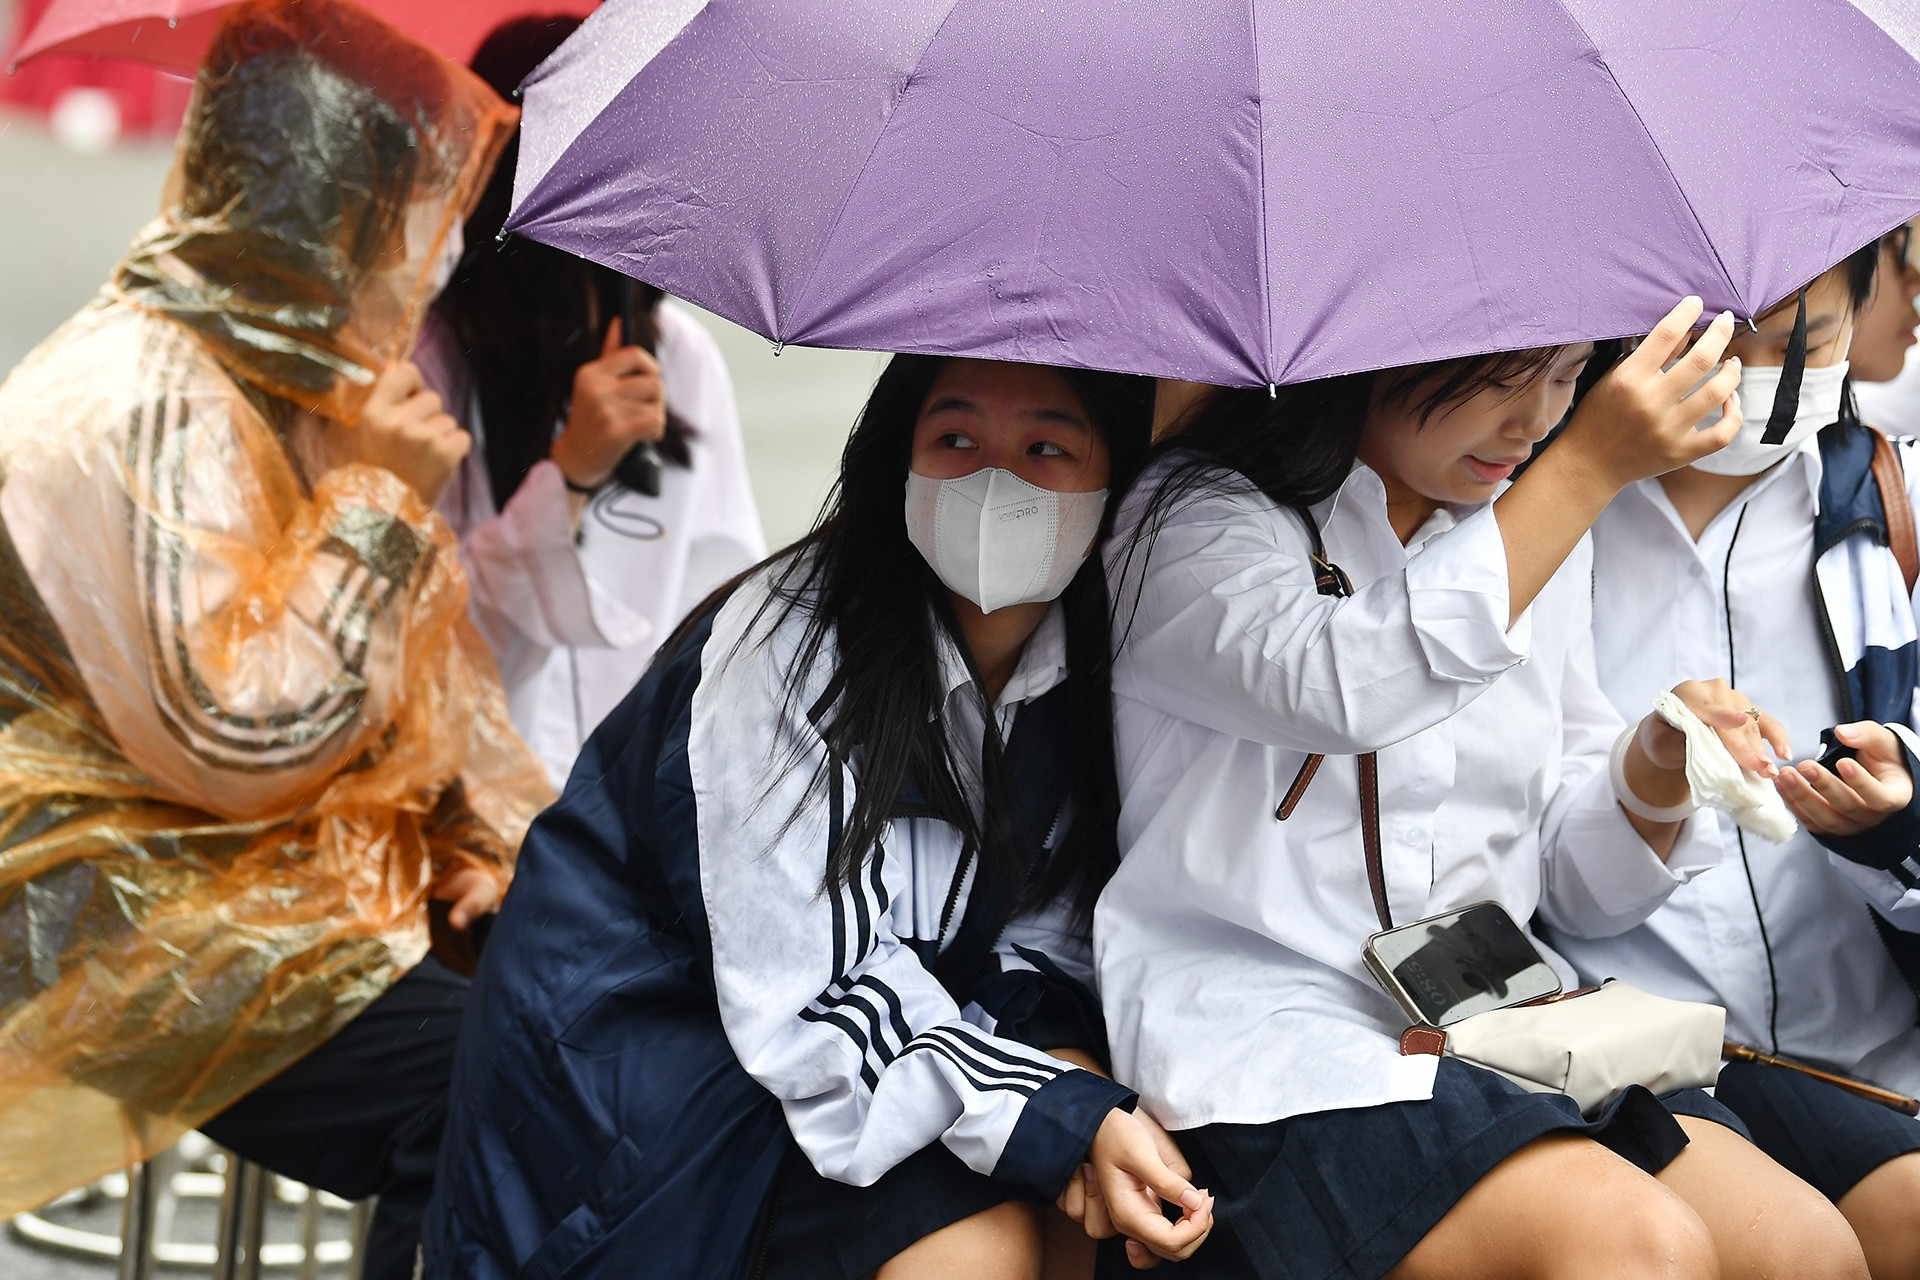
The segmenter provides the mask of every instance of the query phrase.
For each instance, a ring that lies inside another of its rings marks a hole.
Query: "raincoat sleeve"
[[[1309,538],[1301,518],[1255,493],[1211,493],[1181,501],[1157,532],[1136,542],[1131,532],[1153,480],[1152,472],[1135,490],[1106,553],[1118,621],[1115,642],[1127,655],[1115,691],[1195,724],[1268,746],[1305,752],[1354,755],[1395,743],[1446,719],[1482,693],[1501,673],[1526,656],[1530,613],[1509,631],[1504,544],[1490,508],[1429,540],[1402,571],[1368,582],[1347,599],[1317,593]]]
[[[1130,1091],[968,1021],[895,925],[912,919],[914,821],[895,822],[884,850],[845,885],[822,890],[827,851],[854,798],[851,771],[827,768],[825,744],[805,713],[817,689],[789,698],[783,673],[790,669],[792,621],[767,641],[738,642],[765,593],[743,590],[721,612],[706,650],[706,663],[724,662],[718,673],[704,677],[693,704],[688,756],[696,803],[701,885],[711,927],[715,989],[727,1037],[745,1069],[781,1101],[791,1133],[823,1176],[868,1186],[901,1161],[937,1140],[975,1171],[1019,1183],[1051,1199],[1062,1190],[1109,1110],[1134,1103]]]
[[[1579,937],[1607,937],[1622,933],[1644,921],[1680,886],[1721,861],[1720,828],[1712,811],[1699,811],[1683,823],[1673,848],[1663,860],[1638,833],[1617,801],[1610,775],[1611,750],[1626,725],[1598,685],[1592,645],[1591,608],[1591,540],[1584,537],[1535,605],[1566,618],[1571,641],[1561,685],[1561,746],[1542,828],[1543,881],[1540,911],[1551,926]]]
[[[304,503],[273,436],[241,397],[190,356],[184,335],[181,350],[152,364],[147,391],[130,406],[124,431],[100,442],[121,457],[63,455],[14,469],[3,492],[3,511],[24,565],[124,755],[175,799],[233,820],[259,817],[314,798],[392,719],[406,625],[427,591],[447,591],[445,578],[429,573],[445,531],[406,485],[388,471],[354,466],[323,474]]]

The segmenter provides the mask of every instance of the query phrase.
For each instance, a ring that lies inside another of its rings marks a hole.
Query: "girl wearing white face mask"
[[[1695,819],[1721,848],[1722,864],[1691,880],[1641,926],[1598,940],[1554,934],[1555,945],[1587,975],[1616,976],[1658,993],[1725,1006],[1730,1040],[1813,1063],[1910,1095],[1920,1095],[1920,1043],[1915,996],[1892,953],[1913,950],[1899,930],[1920,927],[1920,894],[1912,889],[1920,836],[1912,779],[1916,655],[1913,598],[1892,549],[1873,472],[1876,438],[1853,414],[1845,385],[1854,317],[1871,298],[1880,246],[1870,245],[1746,325],[1728,347],[1744,363],[1739,395],[1747,420],[1734,444],[1673,473],[1627,487],[1594,525],[1593,616],[1597,676],[1620,713],[1637,716],[1679,673],[1719,675],[1784,725],[1776,787],[1804,828],[1777,846],[1708,813]],[[1716,1095],[1746,1121],[1760,1147],[1829,1196],[1855,1228],[1876,1278],[1920,1275],[1920,1122],[1785,1069],[1736,1063],[1725,1070]],[[1797,403],[1778,394],[1804,297],[1805,370]],[[1894,489],[1913,489],[1911,441],[1887,450]],[[1796,410],[1778,445],[1763,441],[1778,402]],[[1808,760],[1834,744],[1827,730],[1859,758]]]
[[[748,573],[697,613],[587,744],[562,801],[537,823],[521,851],[515,890],[485,949],[451,1094],[449,1180],[428,1223],[427,1274],[730,1275],[857,1278],[1088,1276],[1094,1236],[1125,1232],[1141,1252],[1183,1257],[1207,1234],[1210,1211],[1165,1133],[1132,1114],[1133,1094],[1101,1075],[1106,1040],[1092,988],[1088,916],[1115,858],[1107,593],[1091,551],[1112,489],[1130,479],[1147,447],[1149,395],[1145,380],[1021,365],[902,355],[884,372],[846,448],[836,496],[814,534]]]
[[[1685,340],[1701,304],[1690,298],[1586,395],[1557,445],[1509,488],[1505,481],[1568,409],[1591,345],[1507,353],[1281,388],[1212,392],[1186,414],[1125,503],[1105,552],[1118,620],[1114,675],[1123,857],[1095,912],[1096,959],[1117,1074],[1171,1130],[1217,1204],[1215,1233],[1185,1269],[1208,1278],[1527,1280],[1863,1276],[1857,1249],[1834,1210],[1737,1135],[1738,1121],[1696,1089],[1659,1099],[1637,1085],[1587,1117],[1569,1096],[1525,1092],[1501,1075],[1401,1040],[1410,1017],[1369,975],[1363,949],[1386,916],[1403,925],[1491,901],[1524,927],[1537,913],[1587,934],[1627,929],[1715,857],[1690,823],[1658,811],[1688,800],[1683,748],[1663,722],[1643,726],[1611,769],[1625,725],[1592,682],[1584,531],[1622,486],[1694,460],[1735,434],[1734,371],[1709,375],[1733,329],[1724,315],[1696,345]],[[1723,685],[1685,683],[1676,690],[1753,765],[1764,758],[1743,698]]]

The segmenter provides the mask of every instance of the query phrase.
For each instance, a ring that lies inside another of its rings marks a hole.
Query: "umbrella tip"
[[[785,345],[784,341],[778,340],[773,343],[773,356],[777,358],[782,354]]]
[[[1277,399],[1277,385],[1270,382],[1268,385],[1270,399]]]
[[[171,30],[177,28],[178,22],[177,16],[169,16],[168,21],[168,28]]]

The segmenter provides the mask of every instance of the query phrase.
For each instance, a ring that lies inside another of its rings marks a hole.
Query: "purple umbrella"
[[[1756,314],[1920,207],[1920,17],[1895,15],[1897,0],[1368,0],[610,0],[529,82],[512,229],[659,285],[782,343],[985,356],[1248,385],[1645,331],[1686,291],[1743,317]]]

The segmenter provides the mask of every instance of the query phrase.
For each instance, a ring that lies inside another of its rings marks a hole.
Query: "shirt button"
[[[1722,944],[1728,946],[1739,946],[1745,943],[1746,937],[1743,932],[1737,929],[1725,931],[1721,938]]]

